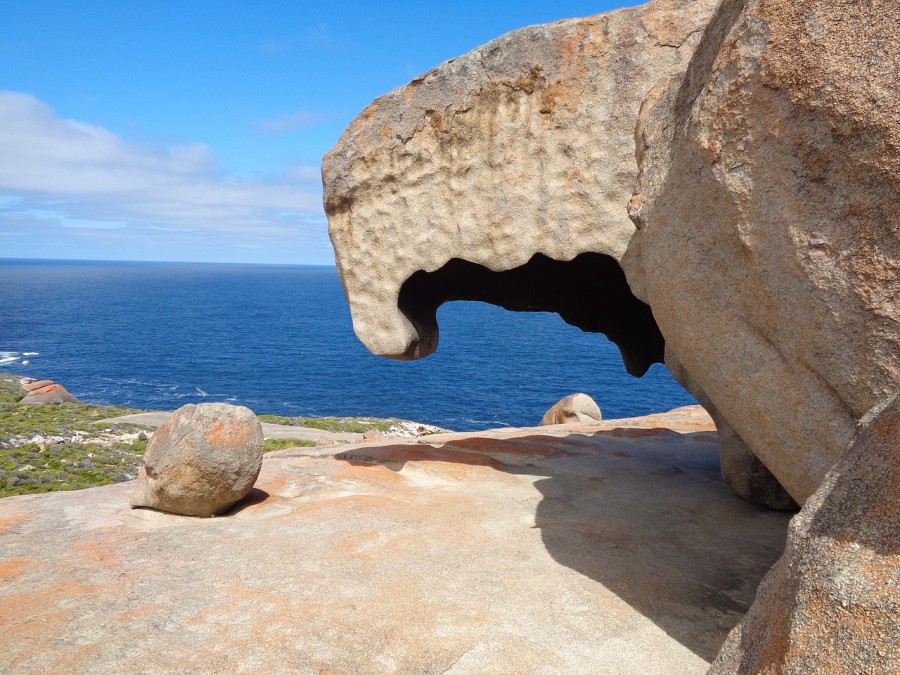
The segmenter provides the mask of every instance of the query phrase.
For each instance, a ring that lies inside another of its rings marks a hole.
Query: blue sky
[[[0,4],[0,257],[312,264],[334,264],[321,199],[319,162],[347,125],[371,100],[434,66],[515,28],[562,18],[585,16],[635,2],[538,1],[457,3],[401,2],[182,0],[131,1],[5,0]]]

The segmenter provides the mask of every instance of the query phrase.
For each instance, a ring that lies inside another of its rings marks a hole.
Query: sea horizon
[[[296,267],[329,268],[336,269],[336,264],[284,263],[211,261],[185,261],[151,260],[101,259],[71,258],[28,258],[0,256],[0,264],[5,262],[22,263],[68,263],[113,264],[171,264],[176,265],[180,264],[191,265],[237,265],[271,267]]]
[[[441,343],[436,353],[419,361],[394,361],[370,354],[356,338],[336,269],[327,265],[304,265],[0,258],[0,314],[6,318],[0,341],[0,371],[55,380],[84,402],[171,411],[186,403],[219,401],[249,406],[254,412],[294,416],[351,416],[396,417],[463,431],[508,426],[535,426],[546,410],[564,396],[581,391],[593,397],[608,419],[660,412],[695,402],[659,363],[641,380],[626,374],[616,347],[601,335],[584,333],[549,313],[513,313],[485,303],[451,302],[440,308]]]

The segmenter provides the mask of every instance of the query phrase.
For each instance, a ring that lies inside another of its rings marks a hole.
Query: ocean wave
[[[26,357],[38,356],[39,352],[22,352],[7,350],[3,351],[0,351],[0,365],[4,364],[19,363],[22,365],[27,365],[31,362]]]

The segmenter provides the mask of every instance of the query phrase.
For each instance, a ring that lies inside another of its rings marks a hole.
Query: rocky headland
[[[637,7],[515,31],[444,64],[375,101],[355,120],[323,162],[324,200],[338,265],[358,336],[375,354],[402,359],[427,357],[438,344],[436,309],[450,300],[483,300],[517,311],[552,311],[585,330],[604,333],[619,346],[626,368],[636,376],[661,361],[704,405],[643,418],[590,422],[396,440],[361,439],[354,445],[288,449],[264,454],[256,488],[221,517],[203,519],[128,507],[132,484],[0,500],[0,649],[8,671],[333,672],[894,673],[900,671],[900,439],[897,394],[900,384],[900,5],[891,1],[657,0]]]

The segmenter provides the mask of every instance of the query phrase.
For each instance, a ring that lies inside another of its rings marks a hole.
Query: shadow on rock
[[[227,516],[234,515],[249,507],[258,505],[269,499],[272,496],[264,490],[257,488],[252,488],[248,494],[234,505],[232,508],[222,515]]]
[[[472,437],[451,441],[438,448],[423,446],[364,447],[336,456],[354,463],[377,463],[400,472],[408,462],[433,461],[483,465],[521,476],[544,476],[533,483],[542,495],[534,518],[547,551],[559,563],[602,584],[684,646],[708,662],[714,659],[726,636],[749,608],[759,582],[782,552],[790,514],[759,509],[734,498],[721,478],[716,437],[713,433],[680,434],[664,429],[617,429],[585,435],[553,436],[538,435],[514,438]]]

